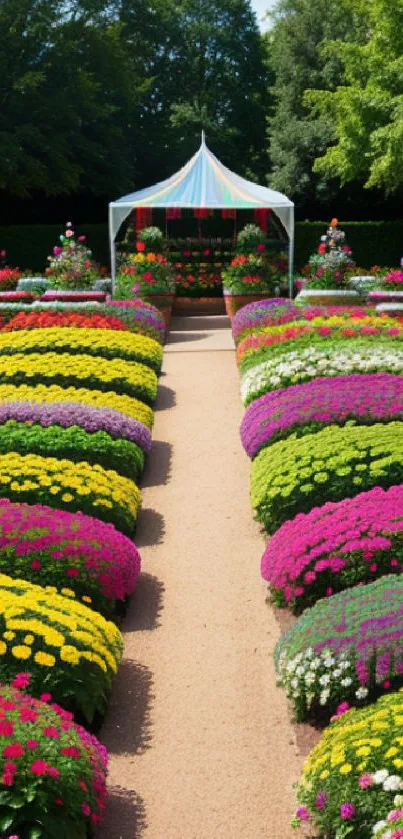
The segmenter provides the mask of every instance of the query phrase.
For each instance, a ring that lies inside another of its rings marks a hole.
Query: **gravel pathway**
[[[101,738],[111,752],[110,799],[100,839],[290,839],[296,835],[288,825],[295,806],[293,787],[303,763],[282,690],[276,689],[271,653],[279,634],[279,624],[265,602],[265,588],[260,578],[259,562],[264,543],[252,516],[249,500],[249,463],[237,436],[242,413],[236,364],[228,330],[219,330],[216,346],[210,332],[205,350],[199,333],[199,351],[195,351],[189,335],[179,348],[180,333],[171,335],[174,352],[168,344],[160,386],[152,451],[143,482],[143,509],[139,518],[137,541],[143,556],[143,574],[124,624],[125,652]]]

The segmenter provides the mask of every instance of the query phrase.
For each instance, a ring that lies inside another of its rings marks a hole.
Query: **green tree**
[[[339,41],[329,42],[325,53],[341,61],[344,69],[344,82],[321,98],[316,91],[310,91],[305,100],[322,119],[330,119],[335,127],[336,143],[327,149],[325,154],[319,156],[315,164],[315,170],[320,176],[335,172],[343,183],[358,179],[368,187],[382,188],[386,193],[394,192],[403,186],[403,6],[400,0],[344,0],[346,8],[350,8],[366,25],[367,37],[364,44],[353,45]]]
[[[271,186],[294,197],[297,201],[328,197],[335,186],[334,174],[331,169],[316,176],[312,176],[312,168],[315,158],[322,154],[335,138],[334,119],[320,111],[311,111],[304,101],[305,91],[309,88],[316,89],[318,101],[326,91],[334,90],[340,82],[342,65],[337,55],[321,52],[321,46],[330,37],[351,41],[361,37],[361,26],[351,11],[338,2],[331,0],[279,0],[273,14],[273,27],[266,35],[266,44],[269,64],[275,78],[272,90],[274,105],[268,120],[269,153],[272,167],[269,178]]]
[[[132,46],[132,60],[140,59],[150,84],[149,92],[142,99],[134,143],[138,160],[144,162],[143,172],[168,174],[198,149],[202,127],[206,130],[207,140],[216,152],[232,167],[261,177],[266,169],[264,144],[265,116],[268,101],[267,76],[261,35],[249,0],[137,0],[122,0],[120,18],[125,23],[127,44]]]
[[[0,188],[17,195],[26,195],[34,189],[51,194],[71,193],[87,189],[100,195],[120,181],[122,185],[131,162],[124,127],[129,112],[134,110],[133,88],[126,65],[119,24],[110,20],[94,3],[83,7],[78,4],[67,5],[60,0],[3,0],[0,4],[0,26],[6,47],[0,55]]]

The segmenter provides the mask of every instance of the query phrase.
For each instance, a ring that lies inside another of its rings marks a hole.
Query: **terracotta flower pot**
[[[260,292],[254,292],[242,294],[230,294],[224,290],[224,297],[226,313],[231,320],[240,309],[250,303],[262,300],[269,299],[271,295],[270,291]]]

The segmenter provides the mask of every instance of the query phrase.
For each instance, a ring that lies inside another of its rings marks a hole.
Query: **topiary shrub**
[[[105,804],[107,764],[108,758],[106,749],[82,727],[73,723],[70,714],[55,704],[49,705],[50,694],[43,693],[45,701],[38,701],[17,688],[29,688],[30,674],[22,672],[18,674],[14,682],[16,686],[0,685],[0,722],[1,740],[0,769],[2,786],[0,801],[0,830],[3,837],[17,837],[21,839],[86,839],[92,829],[101,819]]]
[[[325,730],[318,744],[312,751],[305,764],[300,785],[297,792],[299,804],[294,825],[308,821],[319,834],[327,839],[336,839],[350,835],[356,839],[370,839],[375,823],[385,818],[393,806],[395,794],[403,789],[402,769],[403,765],[402,746],[403,696],[401,691],[380,698],[374,705],[345,712]]]
[[[262,576],[270,585],[272,600],[279,606],[287,605],[297,614],[319,599],[363,582],[372,582],[376,577],[391,573],[399,573],[403,568],[403,486],[393,486],[386,491],[379,487],[335,503],[331,502],[315,508],[307,514],[298,514],[294,519],[285,522],[270,540],[263,555],[261,565]]]
[[[325,501],[337,501],[379,485],[386,487],[403,482],[403,422],[391,422],[387,424],[359,427],[347,425],[341,428],[332,425],[314,434],[309,434],[299,439],[292,435],[286,440],[278,442],[260,452],[252,463],[251,473],[252,505],[258,519],[270,533],[284,522],[300,512],[306,512]]]
[[[134,591],[140,571],[141,563],[140,556],[133,542],[115,529],[112,525],[81,513],[71,513],[44,506],[12,503],[3,498],[0,502],[0,573],[44,586],[56,587],[60,593],[65,586],[74,591],[77,597],[109,617],[113,614],[116,601],[123,601]]]
[[[56,702],[76,714],[80,714],[90,723],[96,713],[101,714],[105,713],[107,698],[122,655],[122,637],[115,624],[76,600],[72,590],[64,589],[65,596],[57,594],[55,589],[41,587],[20,579],[16,580],[0,573],[0,680],[8,682],[15,677],[22,665],[31,672],[30,691],[36,697],[49,690]]]
[[[403,578],[389,575],[366,586],[359,586],[317,602],[311,609],[307,609],[292,628],[282,636],[276,646],[275,657],[281,685],[285,688],[293,706],[298,722],[308,716],[327,718],[334,712],[340,703],[371,700],[377,691],[388,690],[393,682],[396,686],[403,681],[403,628],[401,619],[403,596]]]
[[[294,433],[299,437],[319,430],[329,424],[343,425],[349,421],[354,421],[361,425],[370,425],[376,422],[386,422],[403,419],[403,378],[383,373],[337,377],[330,379],[318,377],[309,382],[269,393],[254,401],[245,412],[240,431],[242,443],[249,457],[254,458],[261,449]]]

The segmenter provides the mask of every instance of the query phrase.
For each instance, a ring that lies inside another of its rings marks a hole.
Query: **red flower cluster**
[[[128,327],[118,318],[113,316],[108,316],[95,313],[84,314],[73,312],[41,311],[20,312],[10,320],[2,330],[6,332],[10,331],[40,328],[63,327],[100,328],[106,329],[121,330],[127,331]]]

